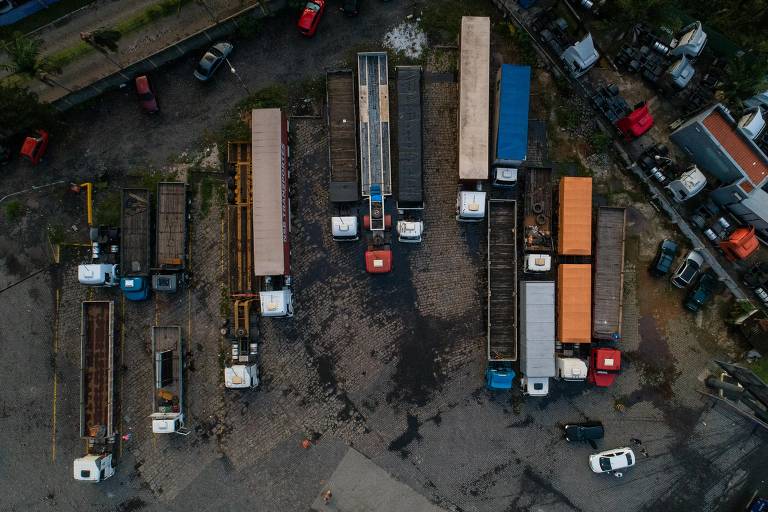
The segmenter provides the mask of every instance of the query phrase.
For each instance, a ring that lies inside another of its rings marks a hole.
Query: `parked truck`
[[[397,66],[397,95],[398,117],[397,132],[398,154],[398,177],[397,206],[399,217],[397,224],[398,241],[412,243],[421,242],[424,228],[422,214],[424,208],[423,187],[422,154],[421,66]]]
[[[524,218],[523,247],[525,255],[524,271],[538,273],[547,272],[552,269],[551,253],[554,249],[552,238],[552,170],[548,168],[528,167],[524,176]]]
[[[185,435],[189,433],[184,427],[183,358],[181,328],[177,326],[152,326],[152,348],[154,367],[154,390],[152,404],[152,433],[179,433]]]
[[[256,388],[259,384],[259,375],[258,360],[259,354],[256,331],[252,325],[251,308],[255,303],[253,299],[235,299],[233,306],[234,325],[231,334],[229,363],[225,368],[224,374],[225,380],[225,387],[231,389],[247,389]]]
[[[183,278],[186,269],[187,215],[187,201],[186,184],[182,182],[160,182],[157,187],[157,204],[155,254],[155,272],[152,278],[152,288],[156,291],[175,292],[179,283]]]
[[[122,190],[121,207],[120,282],[120,288],[123,292],[127,300],[136,301],[146,300],[149,295],[149,284],[151,259],[150,252],[150,218],[151,214],[150,193],[148,189],[139,189],[127,188]]]
[[[290,260],[290,203],[288,185],[289,170],[288,165],[288,130],[287,119],[279,108],[251,110],[251,149],[252,167],[251,180],[253,275],[260,280],[262,287],[259,292],[262,316],[285,317],[293,315]]]
[[[623,304],[624,258],[626,222],[626,212],[625,208],[609,207],[599,207],[598,212],[596,229],[597,238],[595,249],[595,263],[593,289],[593,313],[592,336],[594,340],[613,341],[619,341],[622,337]]]
[[[355,108],[355,88],[353,71],[349,69],[329,70],[326,74],[327,107],[326,111],[329,137],[329,159],[330,175],[329,196],[335,210],[331,220],[332,236],[335,241],[354,241],[359,239],[357,216],[350,210],[350,206],[358,202],[360,196],[359,187],[359,177],[357,163],[357,145],[356,138],[357,122]]]
[[[520,297],[521,303],[520,313],[522,317],[520,327],[521,349],[521,386],[524,392],[531,396],[547,396],[549,388],[549,379],[556,376],[555,365],[555,283],[551,281],[528,281],[521,283]]]
[[[114,378],[114,303],[110,301],[84,301],[81,308],[81,355],[80,378],[80,437],[87,441],[87,450],[85,455],[73,461],[74,480],[100,482],[114,475],[115,470],[112,464],[113,450],[115,441]]]
[[[487,353],[486,386],[492,390],[507,390],[512,388],[515,375],[512,365],[517,359],[517,235],[516,223],[517,217],[516,201],[505,199],[489,199],[487,206],[488,211],[487,258]]]
[[[509,64],[503,64],[497,74],[494,119],[492,167],[492,184],[501,187],[517,187],[519,167],[526,161],[528,145],[528,127],[531,68],[527,66],[520,66]]]
[[[459,191],[457,196],[456,217],[459,222],[481,222],[485,217],[486,193],[483,189],[484,184],[488,179],[488,151],[490,50],[490,19],[486,17],[473,17],[463,16],[461,24],[460,47],[458,134]]]

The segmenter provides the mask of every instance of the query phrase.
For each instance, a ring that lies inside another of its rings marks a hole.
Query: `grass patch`
[[[66,238],[66,231],[64,226],[58,224],[56,225],[47,225],[47,234],[50,241],[53,245],[56,245],[64,242]]]
[[[466,15],[477,16],[490,16],[496,13],[492,3],[480,0],[445,0],[438,2],[431,2],[424,9],[419,23],[421,28],[426,34],[431,44],[457,44],[461,25],[461,17]]]
[[[78,59],[94,50],[91,46],[84,42],[80,42],[75,45],[65,49],[50,56],[49,59],[50,65],[55,69],[60,69],[70,64]]]
[[[94,195],[94,212],[93,216],[95,225],[120,226],[121,202],[121,193],[120,189],[107,190],[102,194]]]
[[[146,170],[127,174],[131,177],[135,179],[137,189],[138,188],[147,188],[151,193],[155,193],[160,182],[172,181],[176,181],[176,173],[172,172],[163,172],[155,170]]]
[[[25,211],[24,207],[20,201],[16,200],[13,200],[4,205],[5,214],[8,220],[12,222],[16,222],[24,216]]]
[[[519,63],[533,66],[537,65],[538,60],[537,55],[532,42],[528,34],[511,22],[505,22],[498,25],[502,32],[511,42],[515,47],[519,55]]]
[[[191,0],[163,0],[157,4],[153,5],[136,15],[114,26],[113,29],[118,31],[124,35],[131,33],[161,18],[169,16],[178,13],[183,5],[191,2]]]
[[[747,365],[747,367],[766,383],[768,383],[768,358],[764,357]]]
[[[226,148],[228,141],[250,140],[250,131],[246,119],[252,109],[259,108],[283,108],[287,106],[289,102],[289,96],[287,87],[282,85],[272,85],[258,91],[241,101],[229,116],[230,120],[225,125],[223,129],[213,141],[217,143],[220,148]],[[226,151],[221,151],[222,158],[226,158]]]
[[[577,128],[579,124],[579,112],[570,106],[566,105],[559,105],[556,109],[555,114],[557,122],[559,126],[568,130],[573,130]]]
[[[590,145],[595,153],[604,153],[611,147],[612,143],[612,138],[601,130],[598,129],[590,135],[589,141]]]

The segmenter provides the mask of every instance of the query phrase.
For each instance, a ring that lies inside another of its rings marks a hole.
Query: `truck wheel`
[[[533,212],[539,214],[543,212],[544,210],[543,205],[541,202],[537,202],[533,204],[532,208]]]
[[[546,216],[543,214],[538,214],[536,218],[536,223],[539,225],[544,225],[546,222]]]

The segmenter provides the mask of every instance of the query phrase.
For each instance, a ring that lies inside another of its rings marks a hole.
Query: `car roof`
[[[700,252],[700,251],[694,249],[690,251],[686,257],[686,260],[690,260],[694,261],[700,265],[704,262],[704,259]]]

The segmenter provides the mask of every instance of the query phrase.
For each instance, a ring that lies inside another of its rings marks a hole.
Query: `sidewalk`
[[[54,81],[64,87],[47,85],[37,80],[26,81],[28,88],[39,95],[42,101],[51,102],[89,85],[135,62],[140,61],[177,42],[249,7],[261,3],[257,0],[205,0],[206,7],[197,1],[187,2],[171,15],[158,18],[135,30],[122,36],[118,43],[118,51],[107,55],[94,49],[90,49],[65,66],[60,75],[51,74]],[[43,41],[41,56],[50,57],[81,45],[80,33],[113,27],[139,16],[148,9],[161,3],[160,0],[133,0],[127,1],[97,0],[93,5],[79,11],[59,24],[51,24],[34,33],[34,37]],[[1,54],[0,62],[8,62],[8,55]],[[0,79],[9,76],[8,72],[0,72]]]

